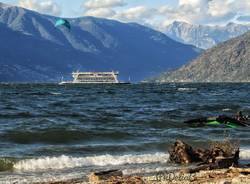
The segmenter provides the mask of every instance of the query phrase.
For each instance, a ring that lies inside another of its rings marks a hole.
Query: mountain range
[[[18,7],[8,5],[0,3],[0,82],[57,82],[63,75],[67,80],[71,79],[71,72],[76,70],[87,71],[107,71],[116,70],[120,72],[121,79],[126,80],[131,77],[132,81],[139,81],[167,70],[179,67],[198,56],[202,50],[193,46],[180,43],[173,40],[164,34],[144,26],[134,23],[122,23],[117,21],[91,17],[84,17],[67,19],[70,23],[72,28],[70,31],[64,27],[55,28],[54,24],[58,18]]]
[[[165,34],[171,38],[182,43],[194,45],[195,46],[203,49],[207,49],[212,47],[220,43],[236,37],[241,35],[245,33],[250,30],[250,25],[245,25],[233,23],[228,23],[227,25],[223,26],[217,26],[197,25],[193,25],[188,23],[176,21],[169,25],[168,25],[164,31]]]
[[[158,77],[155,78],[151,81],[158,82],[250,82],[250,31],[238,37],[220,44],[208,50],[203,53],[196,59],[188,64],[187,64],[179,69],[169,72],[167,72]]]

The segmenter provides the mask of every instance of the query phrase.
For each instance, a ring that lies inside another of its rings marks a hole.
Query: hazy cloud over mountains
[[[228,22],[236,20],[241,21],[246,21],[246,19],[239,19],[237,18],[243,15],[247,17],[250,6],[250,0],[179,0],[177,6],[171,6],[167,4],[162,6],[150,7],[146,5],[142,5],[133,7],[127,7],[117,10],[116,7],[119,6],[125,6],[127,2],[120,0],[107,0],[102,3],[97,2],[101,0],[90,0],[84,3],[85,11],[84,15],[88,15],[102,17],[106,17],[120,20],[125,21],[134,21],[152,25],[153,27],[162,28],[175,20],[188,22],[195,24],[224,24]],[[92,6],[96,4],[99,6]],[[114,5],[112,6],[106,6],[109,5]]]
[[[113,8],[125,6],[127,4],[122,0],[87,0],[87,1],[83,3],[83,7],[85,11],[85,13],[84,14],[89,16],[104,17],[111,17],[115,15],[116,13],[113,9]]]
[[[225,24],[229,22],[250,22],[249,18],[250,14],[248,10],[250,9],[250,0],[181,0],[173,1],[173,3],[165,3],[155,2],[154,5],[146,3],[131,3],[131,1],[125,0],[82,0],[82,4],[79,4],[80,9],[77,11],[81,11],[76,16],[83,15],[101,17],[119,20],[126,22],[137,22],[141,24],[148,25],[161,30],[174,21],[182,21],[194,24]],[[62,15],[63,11],[57,0],[19,0],[18,5],[26,8],[53,15]],[[72,1],[72,3],[76,3],[76,1]],[[63,4],[64,0],[61,1]]]
[[[123,6],[127,4],[122,0],[89,0],[85,2],[84,5],[85,8],[90,9],[106,8],[109,8]]]
[[[60,16],[61,14],[61,8],[57,3],[52,0],[45,0],[41,1],[35,0],[19,0],[18,5],[24,8],[31,9],[29,10],[34,10],[42,13],[49,14],[57,16]]]

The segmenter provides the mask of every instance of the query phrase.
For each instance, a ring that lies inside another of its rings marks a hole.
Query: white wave
[[[46,157],[35,159],[31,159],[23,160],[18,162],[14,165],[14,169],[18,171],[35,171],[53,169],[55,170],[60,169],[73,168],[77,167],[92,166],[115,166],[129,164],[135,164],[158,163],[166,163],[169,157],[169,155],[164,153],[156,153],[154,154],[132,155],[115,156],[109,155],[94,156],[86,157],[73,157],[62,155],[64,156],[56,157]]]
[[[145,167],[136,166],[123,168],[123,174],[127,175],[144,173],[151,173],[178,169],[178,166],[161,165],[166,163],[170,155],[163,153],[156,153],[154,154],[128,155],[118,156],[106,155],[87,157],[71,157],[67,156],[53,157],[46,157],[35,159],[29,159],[18,162],[14,166],[16,172],[13,173],[7,177],[6,176],[2,177],[0,175],[0,183],[12,184],[16,182],[22,184],[38,182],[48,182],[65,181],[73,179],[82,178],[83,172],[82,170],[75,170],[69,173],[65,170],[66,173],[63,173],[64,171],[57,172],[57,170],[63,169],[70,169],[79,167],[90,166],[116,166],[130,164],[145,164],[149,163],[149,165],[145,165]],[[250,159],[250,149],[244,149],[244,148],[240,150],[240,159]],[[29,175],[25,176],[18,174],[20,171],[29,172]],[[38,172],[35,171],[43,171],[42,175]],[[53,171],[48,170],[53,168]],[[33,174],[31,173],[33,170]]]
[[[52,95],[61,95],[63,93],[54,92],[49,93]]]
[[[250,149],[241,149],[240,152],[240,159],[246,160],[250,160]]]
[[[179,88],[176,90],[181,91],[196,91],[198,89],[196,88]]]
[[[153,153],[155,154],[127,155],[122,155],[118,156],[110,155],[91,156],[87,157],[72,157],[63,155],[59,157],[45,157],[34,159],[30,159],[22,160],[18,162],[13,166],[16,171],[37,171],[53,169],[54,170],[58,170],[70,168],[74,168],[88,166],[117,166],[129,164],[140,164],[163,163],[167,163],[169,155],[165,153]],[[250,149],[240,149],[240,159],[245,160],[250,159]]]
[[[223,112],[230,111],[233,109],[227,108],[224,109],[222,109]]]

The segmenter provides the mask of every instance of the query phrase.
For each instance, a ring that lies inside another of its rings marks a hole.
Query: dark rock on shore
[[[185,172],[193,173],[202,170],[224,169],[232,166],[236,166],[238,165],[239,157],[239,148],[235,149],[230,149],[226,147],[215,146],[209,149],[194,149],[189,145],[183,142],[184,141],[177,140],[171,148],[170,148],[169,152],[170,156],[169,160],[172,162],[179,164],[181,164],[199,163],[199,164],[197,168],[193,168],[186,171]]]

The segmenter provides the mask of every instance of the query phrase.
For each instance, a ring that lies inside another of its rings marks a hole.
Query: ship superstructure
[[[96,84],[102,84],[100,83],[107,84],[118,84],[123,82],[119,82],[118,78],[119,72],[113,72],[115,71],[109,72],[81,72],[77,71],[79,72],[74,72],[72,73],[73,79],[73,81],[67,82],[63,82],[63,80],[60,84]]]

